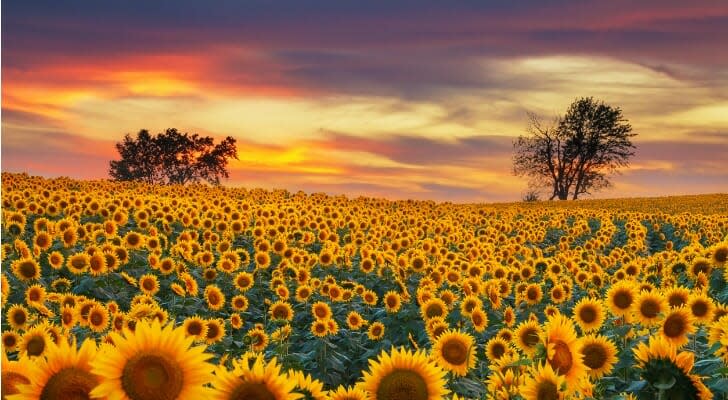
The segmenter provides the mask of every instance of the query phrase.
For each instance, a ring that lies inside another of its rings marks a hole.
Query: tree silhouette
[[[570,195],[576,200],[580,194],[587,194],[612,185],[606,176],[627,165],[635,147],[629,138],[636,136],[623,116],[620,108],[615,108],[589,97],[575,100],[568,109],[565,115],[546,127],[535,114],[529,113],[528,135],[519,137],[514,143],[513,171],[515,175],[530,177],[532,187],[548,187],[552,192],[550,199],[566,200]]]
[[[115,145],[122,159],[110,161],[109,175],[116,181],[139,181],[158,184],[181,184],[204,181],[218,186],[221,177],[229,178],[227,167],[229,158],[237,158],[236,140],[229,136],[216,145],[212,137],[203,137],[196,134],[180,133],[176,128],[171,128],[152,137],[147,130],[140,130],[135,139],[126,133],[123,141]]]

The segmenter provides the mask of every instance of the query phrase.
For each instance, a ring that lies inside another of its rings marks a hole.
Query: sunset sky
[[[219,137],[230,135],[238,140],[239,160],[231,162],[229,185],[384,197],[476,202],[519,200],[526,190],[526,180],[511,175],[512,139],[525,132],[528,110],[550,119],[563,112],[576,97],[593,96],[622,109],[634,129],[637,152],[629,169],[613,178],[614,188],[598,193],[597,197],[615,197],[727,192],[728,180],[728,1],[522,1],[491,5],[485,1],[214,1],[181,0],[140,2],[96,1],[2,1],[2,170],[48,176],[107,178],[109,160],[117,157],[114,143],[144,127],[155,134],[169,127]]]

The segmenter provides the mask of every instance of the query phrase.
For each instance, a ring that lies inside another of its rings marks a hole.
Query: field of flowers
[[[475,205],[338,197],[274,191],[50,179],[2,173],[2,399],[327,399],[343,400],[510,399],[707,399],[728,397],[728,194],[650,199]]]

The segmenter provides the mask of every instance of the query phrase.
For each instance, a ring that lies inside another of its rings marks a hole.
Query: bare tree
[[[556,119],[552,124],[544,125],[538,116],[532,113],[528,114],[529,122],[526,136],[520,136],[514,142],[513,173],[518,176],[528,176],[532,187],[547,187],[552,192],[550,199],[567,200],[570,195],[576,200],[580,194],[590,194],[594,191],[610,186],[608,175],[629,164],[629,158],[634,155],[634,146],[629,138],[636,136],[623,116],[620,108],[614,108],[590,97],[575,100],[570,106],[564,116]]]

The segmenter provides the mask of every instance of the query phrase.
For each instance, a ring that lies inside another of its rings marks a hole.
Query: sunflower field
[[[667,198],[469,205],[420,201],[402,201],[206,186],[170,186],[44,178],[2,173],[2,399],[270,399],[395,400],[474,399],[728,399],[728,194]]]

